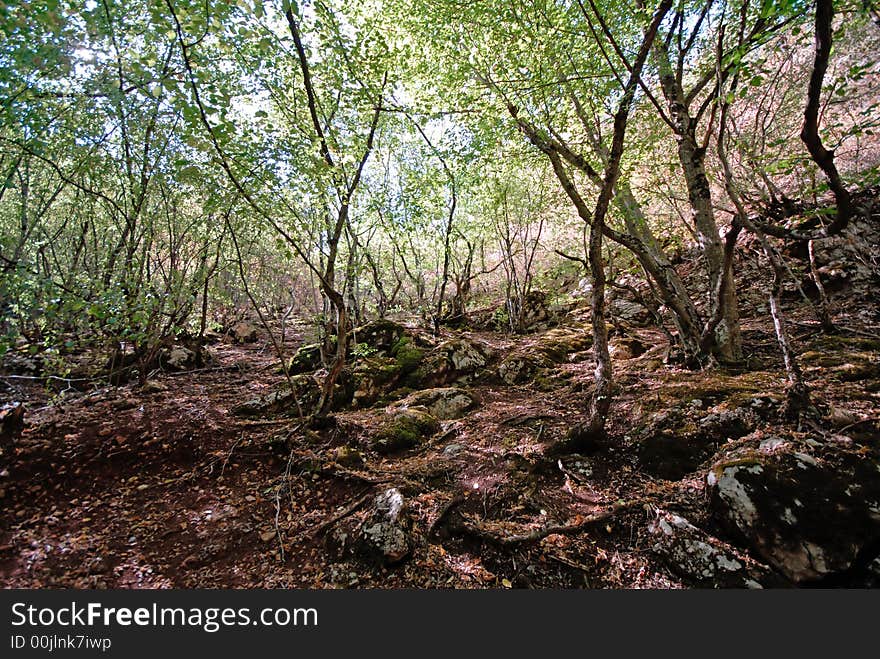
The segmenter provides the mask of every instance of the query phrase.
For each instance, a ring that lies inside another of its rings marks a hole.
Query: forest
[[[880,587],[880,6],[875,0],[123,0],[5,0],[0,5],[0,581],[5,588],[863,588]]]

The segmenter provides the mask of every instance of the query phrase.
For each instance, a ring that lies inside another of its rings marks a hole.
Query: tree
[[[311,217],[321,218],[318,259],[303,245],[299,237],[287,230],[276,220],[277,204],[270,206],[248,189],[215,126],[211,121],[195,70],[193,52],[198,42],[189,42],[174,2],[166,0],[187,70],[189,84],[203,124],[222,167],[239,193],[280,235],[316,276],[329,307],[330,315],[326,320],[327,338],[325,349],[332,355],[316,413],[326,413],[332,405],[335,385],[345,365],[350,333],[349,309],[336,278],[341,239],[350,225],[352,204],[373,146],[381,115],[387,72],[381,71],[381,60],[366,49],[371,36],[367,29],[349,40],[340,24],[341,8],[328,3],[315,5],[314,31],[307,36],[303,31],[304,16],[294,2],[282,2],[281,12],[291,44],[298,80],[293,87],[289,63],[280,59],[261,63],[253,70],[254,59],[245,52],[242,56],[235,40],[227,43],[225,51],[236,54],[236,64],[245,66],[245,73],[259,79],[278,109],[279,117],[294,122],[286,136],[299,138],[295,148],[304,148],[309,155],[298,175],[307,173],[313,178],[305,188],[315,206],[298,207],[288,202],[282,207],[301,223]],[[268,22],[261,25],[262,32],[235,29],[234,40],[242,35],[281,39],[276,27],[282,17],[269,15]],[[320,89],[309,56],[309,47],[321,52],[322,71],[328,72],[326,88]],[[307,119],[288,114],[288,104],[305,104]],[[298,161],[300,153],[275,149],[273,156],[290,158],[288,165]],[[259,165],[267,170],[278,170],[277,164],[263,162]],[[258,19],[263,15],[262,5],[253,7]],[[260,40],[255,47],[261,54],[267,50]],[[363,56],[359,61],[352,59],[352,52]]]

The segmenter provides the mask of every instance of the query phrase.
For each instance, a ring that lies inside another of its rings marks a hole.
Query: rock
[[[818,444],[819,449],[803,442],[801,450],[765,454],[753,452],[726,457],[714,465],[707,477],[712,512],[717,521],[735,537],[747,544],[753,552],[796,584],[820,580],[858,567],[876,556],[880,533],[880,464],[874,456],[862,451],[850,450],[839,444]],[[869,548],[873,555],[863,555]]]
[[[333,452],[334,461],[340,465],[348,467],[361,466],[364,462],[364,458],[362,453],[356,449],[348,446],[340,446]]]
[[[390,354],[395,360],[399,366],[402,375],[408,375],[418,368],[425,356],[425,349],[417,344],[415,339],[407,334],[399,338],[391,348]]]
[[[463,445],[457,444],[450,444],[443,449],[443,454],[448,457],[453,457],[458,455],[465,450]]]
[[[235,324],[229,332],[234,341],[238,343],[252,343],[257,341],[258,335],[256,327],[250,323],[245,321],[242,321]]]
[[[857,214],[853,215],[848,226],[841,233],[815,243],[815,254],[817,266],[826,291],[833,296],[837,292],[846,290],[850,300],[859,297],[870,300],[877,287],[877,273],[875,265],[863,256],[872,253],[880,242],[880,230],[876,221],[876,212],[872,217],[869,213]],[[809,295],[814,292],[814,284],[806,274],[802,284]],[[876,192],[867,192],[864,204],[876,206]],[[802,247],[798,257],[806,259],[806,250]]]
[[[572,298],[583,298],[590,299],[592,295],[592,284],[589,277],[584,277],[579,280],[575,289],[571,293]]]
[[[2,355],[2,369],[5,373],[12,374],[32,376],[42,374],[44,366],[43,359],[40,355],[32,355],[16,350],[11,350]]]
[[[406,380],[406,385],[415,388],[437,387],[468,380],[487,365],[492,355],[492,351],[487,346],[464,339],[454,339],[440,344],[426,355],[418,367]]]
[[[357,328],[352,331],[352,345],[365,344],[378,351],[390,351],[395,345],[405,334],[406,328],[399,324],[389,320],[377,320]]]
[[[288,363],[288,373],[291,375],[296,375],[313,372],[320,368],[322,364],[321,351],[321,346],[317,343],[301,345]]]
[[[461,339],[457,339],[445,343],[438,347],[437,353],[445,354],[456,372],[464,374],[471,373],[485,366],[491,354],[491,350],[484,346]]]
[[[759,419],[768,419],[776,415],[776,414],[783,405],[784,399],[778,396],[769,394],[752,397],[744,401],[742,408],[754,413]]]
[[[640,465],[645,472],[660,478],[675,481],[696,470],[715,453],[719,446],[732,439],[740,438],[753,430],[756,422],[754,414],[746,409],[726,410],[709,414],[700,418],[702,401],[698,405],[692,404],[685,409],[674,408],[656,417],[654,421],[644,432],[638,451]]]
[[[498,375],[506,384],[518,384],[530,381],[542,370],[566,362],[571,354],[589,349],[592,344],[592,335],[589,331],[567,328],[554,328],[529,341],[517,351],[506,356],[498,366]]]
[[[880,587],[880,555],[869,564],[867,570],[868,578],[865,586],[869,588],[876,588]]]
[[[851,411],[830,405],[828,411],[825,417],[826,421],[837,428],[842,428],[852,426],[862,421],[862,417]]]
[[[525,383],[530,380],[543,368],[547,368],[552,365],[552,362],[539,354],[530,354],[514,353],[504,358],[498,367],[498,374],[502,381],[510,385]]]
[[[766,454],[770,454],[787,449],[790,446],[782,437],[769,437],[761,441],[758,447],[758,451]]]
[[[734,410],[725,410],[715,413],[711,413],[702,418],[698,423],[699,428],[702,433],[717,443],[732,439],[737,439],[746,435],[754,430],[756,423],[754,416],[744,409],[739,408]]]
[[[372,448],[382,454],[386,454],[415,447],[439,430],[439,421],[424,409],[412,408],[406,408],[393,411],[382,427],[371,439]]]
[[[353,365],[352,377],[354,390],[353,401],[356,407],[362,408],[371,406],[387,391],[391,389],[397,383],[401,376],[401,367],[394,358],[377,356],[359,360]]]
[[[416,339],[409,335],[398,335],[397,327],[401,333],[403,328],[387,321],[383,327],[387,326],[384,334],[375,329],[369,334],[382,349],[369,348],[376,352],[355,360],[352,369],[355,406],[362,408],[371,406],[394,390],[403,380],[417,369],[424,359],[425,350],[416,344]],[[390,346],[387,344],[398,336]]]
[[[366,553],[386,565],[392,565],[400,562],[410,554],[412,547],[406,517],[406,502],[398,488],[391,488],[380,494],[375,499],[372,514],[365,523],[361,532],[361,546]]]
[[[592,334],[589,329],[555,328],[541,335],[534,348],[537,353],[556,364],[565,363],[571,354],[588,350],[592,345]]]
[[[196,355],[193,351],[183,347],[177,347],[171,348],[168,352],[165,359],[165,365],[169,368],[180,371],[184,370],[188,370],[195,367]]]
[[[655,541],[653,550],[671,570],[691,585],[717,587],[761,588],[766,585],[775,585],[779,580],[768,567],[757,562],[727,544],[696,527],[683,517],[664,511],[659,511],[656,519],[650,523],[648,529]]]
[[[594,470],[593,462],[587,457],[575,455],[565,456],[559,460],[564,466],[566,473],[570,475],[579,482],[584,482],[592,477]]]
[[[866,361],[857,363],[847,362],[834,369],[835,376],[842,381],[847,382],[858,382],[868,380],[876,381],[880,378],[880,361]]]
[[[233,415],[246,417],[282,414],[299,415],[300,409],[304,416],[312,412],[320,399],[321,387],[319,382],[313,377],[309,375],[300,375],[292,378],[294,388],[284,387],[276,391],[261,397],[245,401],[232,409]]]
[[[622,337],[615,337],[610,341],[609,350],[612,358],[622,360],[632,359],[641,355],[646,351],[646,348],[640,340],[634,337],[626,336]]]
[[[518,299],[514,301],[514,308],[520,308],[520,303],[522,312],[521,319],[520,330],[528,330],[533,329],[550,320],[551,317],[547,305],[547,293],[543,291],[533,290],[526,294],[521,303]]]
[[[11,402],[0,405],[0,446],[9,445],[20,435],[24,427],[25,408],[21,402]]]
[[[650,321],[650,315],[647,309],[642,305],[624,298],[614,297],[608,304],[610,314],[621,320],[636,324],[644,324]]]
[[[359,407],[369,407],[390,390],[403,378],[417,369],[426,351],[419,345],[420,339],[408,334],[403,326],[389,321],[375,321],[353,331],[351,344],[348,356],[351,367],[346,380],[351,383],[353,397]],[[288,363],[288,372],[293,375],[315,372],[322,367],[321,346],[315,343],[301,346]]]
[[[213,357],[207,349],[199,346],[190,347],[179,345],[161,349],[158,359],[158,363],[163,369],[174,371],[185,371],[203,367],[208,365],[213,361]]]
[[[466,390],[456,387],[448,387],[423,390],[412,394],[397,404],[402,407],[425,407],[430,414],[439,420],[447,420],[460,418],[467,412],[477,407],[477,401]]]

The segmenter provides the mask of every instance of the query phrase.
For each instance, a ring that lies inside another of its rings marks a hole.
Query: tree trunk
[[[708,278],[710,318],[720,311],[720,320],[714,330],[714,353],[721,362],[736,362],[742,358],[742,348],[738,314],[736,292],[731,259],[726,260],[712,203],[711,190],[705,170],[705,148],[699,146],[696,137],[696,119],[690,114],[681,82],[673,72],[668,53],[661,39],[656,39],[654,52],[660,73],[661,88],[668,104],[678,148],[677,155],[685,179],[695,232],[703,255]],[[723,293],[716,297],[717,290]]]
[[[626,182],[618,182],[616,204],[622,212],[627,233],[638,242],[630,241],[627,246],[633,253],[654,282],[665,305],[670,309],[674,323],[678,332],[678,339],[685,354],[685,360],[689,363],[698,363],[704,361],[700,341],[702,322],[700,314],[678,273],[665,254],[651,231],[640,205]]]

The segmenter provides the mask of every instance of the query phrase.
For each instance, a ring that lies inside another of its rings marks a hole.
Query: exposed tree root
[[[551,535],[571,535],[579,533],[592,526],[622,514],[641,507],[645,504],[646,499],[638,499],[627,502],[616,504],[607,510],[585,518],[576,523],[565,525],[551,525],[537,529],[529,533],[501,536],[489,530],[486,526],[468,521],[463,517],[455,526],[455,530],[484,541],[502,547],[507,547],[538,542]]]
[[[450,513],[458,506],[465,501],[465,497],[461,494],[457,494],[451,498],[448,502],[441,507],[436,517],[427,530],[426,535],[428,539],[432,538],[437,529],[442,525]]]
[[[317,536],[343,519],[349,516],[355,512],[369,500],[373,493],[369,491],[358,498],[338,513],[330,517],[306,533],[306,537],[313,538]]]

